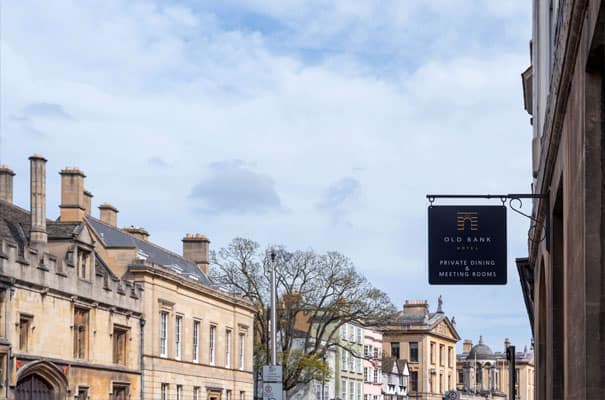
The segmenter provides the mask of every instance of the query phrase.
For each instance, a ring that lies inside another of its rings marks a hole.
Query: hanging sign
[[[447,206],[430,206],[428,210],[428,244],[429,283],[446,285],[457,284],[484,285],[505,285],[507,280],[506,206],[461,206],[449,205]]]

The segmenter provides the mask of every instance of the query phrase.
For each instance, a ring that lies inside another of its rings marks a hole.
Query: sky
[[[504,286],[429,286],[427,275],[427,193],[530,193],[531,126],[523,107],[521,73],[529,65],[530,7],[526,1],[458,0],[290,0],[156,1],[125,0],[44,2],[23,0],[2,3],[0,22],[0,161],[15,170],[15,203],[29,208],[29,156],[37,152],[47,157],[47,217],[58,217],[60,198],[59,169],[77,166],[87,174],[85,187],[93,193],[93,209],[107,201],[119,209],[119,226],[144,226],[156,243],[180,253],[185,232],[208,235],[215,250],[225,246],[235,237],[252,238],[264,246],[283,244],[290,249],[342,252],[376,286],[388,293],[397,308],[407,299],[427,299],[434,312],[439,294],[443,296],[445,313],[456,320],[459,335],[476,343],[481,334],[494,351],[502,351],[506,336],[521,350],[532,338],[514,260],[527,255],[528,219],[508,211],[508,284]]]

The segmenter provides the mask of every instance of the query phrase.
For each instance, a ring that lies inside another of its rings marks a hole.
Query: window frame
[[[195,363],[199,363],[199,355],[200,357],[199,349],[200,339],[199,337],[201,324],[199,320],[194,320],[193,323],[193,335],[192,340],[193,338],[192,361]]]
[[[216,356],[215,352],[216,342],[216,331],[217,327],[215,324],[211,324],[209,328],[209,363],[211,366],[215,366],[216,362]]]
[[[168,358],[168,338],[169,334],[168,330],[169,312],[164,310],[160,311],[160,324],[159,328],[160,332],[159,339],[160,337],[160,357],[164,358]]]
[[[182,356],[182,336],[183,320],[183,316],[181,315],[176,315],[175,318],[175,359],[177,360],[181,360]]]

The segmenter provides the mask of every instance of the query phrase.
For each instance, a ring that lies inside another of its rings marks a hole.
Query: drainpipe
[[[143,351],[144,347],[144,331],[145,321],[142,317],[140,320],[140,368],[139,368],[141,372],[140,379],[140,400],[144,399],[144,357]]]

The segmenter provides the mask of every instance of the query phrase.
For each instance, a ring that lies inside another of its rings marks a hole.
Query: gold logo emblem
[[[468,228],[472,231],[478,231],[478,212],[457,212],[457,231],[464,231]],[[468,226],[467,224],[468,221]]]

